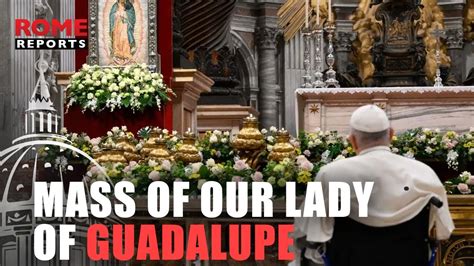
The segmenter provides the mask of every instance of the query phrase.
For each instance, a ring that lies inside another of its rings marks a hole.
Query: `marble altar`
[[[295,91],[296,130],[312,132],[317,128],[324,130],[336,130],[343,133],[349,133],[349,120],[352,112],[357,108],[366,104],[375,104],[384,109],[387,113],[396,132],[419,127],[436,128],[443,130],[467,131],[474,126],[474,86],[461,86],[440,88],[428,87],[397,87],[375,88],[334,88],[308,89],[300,88]]]

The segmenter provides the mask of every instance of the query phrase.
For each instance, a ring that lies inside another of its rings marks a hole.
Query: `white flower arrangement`
[[[106,110],[114,111],[116,109],[130,109],[134,112],[143,110],[148,107],[156,107],[161,108],[161,104],[170,100],[169,95],[174,93],[166,85],[163,81],[163,76],[159,73],[152,73],[145,64],[140,65],[133,65],[122,68],[104,68],[96,66],[83,65],[82,69],[71,77],[70,85],[67,88],[67,107],[75,105],[79,105],[83,111],[89,110],[95,112]]]

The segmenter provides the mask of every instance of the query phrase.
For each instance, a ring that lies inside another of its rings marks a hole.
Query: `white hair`
[[[390,128],[379,132],[367,133],[369,132],[364,132],[351,128],[351,133],[354,137],[359,145],[365,146],[370,145],[374,143],[386,142],[390,142]]]

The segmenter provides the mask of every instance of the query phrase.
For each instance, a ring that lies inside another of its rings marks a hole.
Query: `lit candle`
[[[309,26],[309,0],[306,0],[305,3],[305,27],[308,28]]]
[[[317,0],[317,24],[319,27],[320,23],[320,0]]]
[[[333,21],[332,6],[331,0],[328,0],[328,18],[329,22],[332,22]]]

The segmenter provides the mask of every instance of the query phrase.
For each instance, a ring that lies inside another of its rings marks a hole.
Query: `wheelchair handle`
[[[441,208],[443,206],[443,202],[438,198],[434,196],[430,199],[430,203],[438,208]]]

